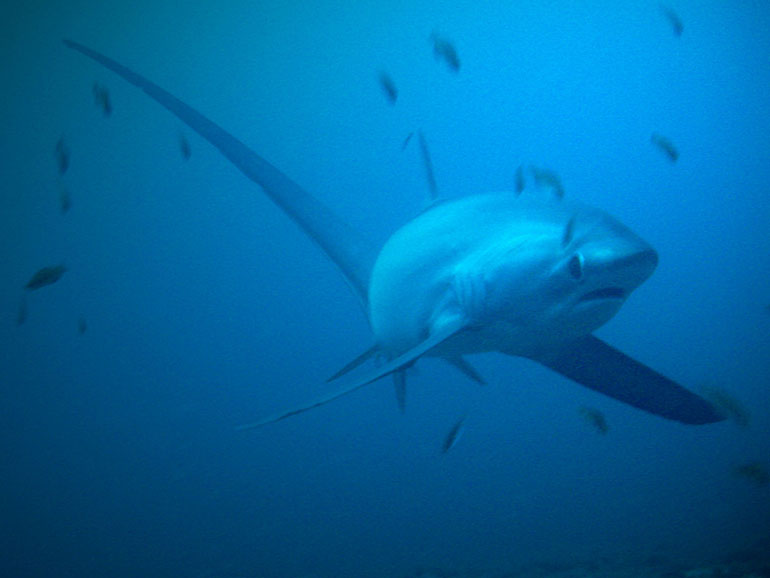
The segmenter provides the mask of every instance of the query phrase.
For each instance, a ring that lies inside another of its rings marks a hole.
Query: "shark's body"
[[[336,374],[335,378],[350,372],[342,387],[310,405],[256,422],[248,427],[270,423],[326,403],[389,374],[394,374],[399,404],[403,407],[405,396],[404,370],[425,354],[444,358],[473,379],[482,381],[462,355],[492,351],[530,358],[588,387],[652,413],[688,424],[704,424],[723,419],[708,402],[593,336],[592,332],[614,316],[630,293],[650,276],[658,262],[655,250],[621,223],[598,209],[563,200],[510,193],[483,194],[437,203],[402,227],[378,250],[287,176],[220,127],[161,88],[118,63],[78,43],[64,41],[70,47],[98,61],[144,91],[219,149],[236,167],[257,184],[312,238],[341,270],[367,314],[374,337],[374,346]],[[371,370],[360,369],[371,356],[385,361]]]
[[[657,262],[657,254],[641,239],[606,213],[577,203],[532,196],[517,197],[508,192],[469,196],[440,204],[407,223],[390,238],[377,258],[369,286],[369,315],[377,344],[391,357],[414,348],[428,336],[443,332],[445,327],[463,327],[435,349],[447,355],[497,351],[534,358],[597,329],[616,313],[626,296],[650,275]]]

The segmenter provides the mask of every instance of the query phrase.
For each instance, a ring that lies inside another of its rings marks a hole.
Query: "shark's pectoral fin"
[[[464,321],[458,320],[444,324],[441,328],[419,344],[386,363],[367,372],[361,376],[353,379],[350,383],[314,402],[296,409],[251,423],[238,426],[239,430],[253,429],[267,424],[273,423],[323,405],[355,391],[379,379],[397,371],[402,370],[410,366],[420,357],[464,328]]]
[[[545,356],[534,360],[583,385],[635,407],[660,416],[687,424],[703,424],[717,422],[724,419],[709,402],[641,363],[633,359],[594,336],[590,335],[576,341],[554,355]]]

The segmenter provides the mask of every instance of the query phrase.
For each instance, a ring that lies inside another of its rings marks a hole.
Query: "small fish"
[[[759,486],[767,486],[770,482],[770,475],[765,467],[760,462],[751,462],[734,467],[734,472],[735,474],[753,482]]]
[[[409,132],[402,143],[401,148],[402,151],[405,150],[411,139],[414,133],[415,132]]]
[[[565,230],[562,239],[562,247],[566,249],[570,244],[573,238],[575,221],[575,216],[572,216],[565,227]]]
[[[57,162],[58,171],[61,176],[66,173],[69,167],[70,157],[70,152],[62,135],[56,143],[55,154]]]
[[[104,116],[107,117],[111,116],[112,108],[109,92],[106,87],[95,82],[92,89],[95,105],[100,108]]]
[[[444,441],[442,448],[442,453],[446,453],[456,445],[463,433],[464,429],[464,425],[465,417],[456,422],[453,426],[448,433]]]
[[[396,102],[398,97],[398,90],[391,76],[385,72],[379,72],[379,84],[389,103],[393,106]]]
[[[605,417],[603,413],[597,409],[586,407],[581,407],[579,411],[586,421],[591,425],[592,425],[597,432],[603,435],[607,433],[609,428]]]
[[[430,155],[426,139],[422,131],[418,131],[419,145],[428,183],[431,201],[435,201],[438,197],[438,191]]]
[[[677,149],[669,139],[657,133],[653,133],[651,137],[651,142],[663,152],[669,159],[673,163],[677,161],[679,157],[679,153]]]
[[[660,8],[663,14],[669,21],[673,29],[674,34],[677,38],[681,36],[683,31],[683,23],[681,19],[676,12],[672,9],[664,5],[661,5]]]
[[[87,330],[87,323],[85,317],[81,314],[78,320],[78,333],[79,335],[83,335]]]
[[[565,192],[559,176],[555,171],[545,168],[541,168],[534,166],[530,166],[530,171],[538,188],[550,188],[556,197],[562,200]]]
[[[72,206],[72,202],[71,197],[68,190],[62,186],[60,186],[59,194],[60,208],[62,215],[68,212]]]
[[[54,283],[58,281],[66,270],[66,267],[62,265],[53,266],[45,267],[37,271],[31,278],[25,286],[26,289],[31,290],[35,290]]]
[[[519,165],[516,170],[515,177],[515,191],[517,196],[521,194],[526,187],[526,183],[524,169],[522,165]]]
[[[460,68],[460,60],[454,45],[447,39],[438,35],[435,31],[431,34],[430,39],[433,44],[433,49],[434,55],[437,60],[443,60],[452,72],[458,73]]]
[[[745,428],[749,426],[750,422],[750,413],[741,402],[721,387],[711,386],[702,387],[702,395],[708,400],[726,417],[741,427]]]
[[[191,154],[191,150],[189,142],[183,133],[180,132],[179,137],[179,145],[182,156],[185,161],[189,160]]]
[[[16,319],[16,325],[19,326],[25,323],[27,319],[28,311],[27,305],[26,296],[22,295],[22,299],[21,299]]]

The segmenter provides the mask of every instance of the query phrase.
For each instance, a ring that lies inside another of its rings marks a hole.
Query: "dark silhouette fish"
[[[68,171],[70,160],[70,151],[66,144],[63,136],[62,135],[56,143],[55,154],[57,162],[58,173],[62,175]]]
[[[385,72],[379,72],[379,84],[389,103],[393,106],[396,102],[398,97],[398,90],[391,76]]]
[[[707,386],[702,389],[701,393],[704,398],[711,402],[714,407],[723,415],[741,427],[747,428],[750,423],[750,413],[746,407],[737,399],[722,388],[714,386]]]
[[[433,44],[433,50],[435,58],[444,61],[452,72],[458,73],[460,68],[460,62],[458,54],[452,42],[434,32],[429,36]]]
[[[422,131],[418,131],[418,136],[421,155],[426,174],[426,177],[428,184],[431,201],[435,201],[438,197],[438,191],[432,162],[426,139]]]
[[[59,192],[60,208],[62,214],[66,213],[70,210],[72,206],[72,202],[70,194],[68,190],[61,185]]]
[[[522,165],[518,165],[515,175],[515,191],[517,196],[522,193],[525,188],[526,184],[524,170]]]
[[[561,244],[564,249],[568,248],[572,241],[574,237],[574,231],[576,222],[574,217],[568,221],[563,234]]]
[[[465,417],[464,417],[454,424],[454,425],[450,430],[447,435],[442,446],[442,453],[446,453],[456,445],[463,433]]]
[[[607,433],[609,429],[606,419],[603,413],[597,409],[586,407],[581,407],[579,411],[586,421],[599,433],[603,435]]]
[[[179,137],[179,141],[180,151],[184,160],[188,161],[191,155],[191,150],[189,142],[184,134],[180,133]]]
[[[651,137],[651,142],[666,155],[669,160],[673,163],[677,161],[679,157],[679,152],[677,149],[669,139],[657,133],[653,133]]]
[[[683,23],[681,19],[676,12],[672,9],[662,4],[660,7],[663,14],[667,19],[671,25],[675,36],[680,37],[683,31]]]
[[[751,462],[734,467],[734,473],[737,475],[753,482],[759,486],[767,486],[770,482],[770,475],[765,467],[758,462]]]
[[[53,266],[45,267],[37,271],[31,278],[25,286],[26,289],[31,290],[35,290],[54,283],[58,281],[67,269],[62,265]]]
[[[95,104],[102,112],[105,117],[111,116],[112,112],[112,107],[109,92],[106,87],[95,82],[92,89]]]
[[[405,150],[411,139],[414,133],[415,132],[409,132],[402,143],[401,148],[402,151]],[[770,306],[768,306],[768,310],[770,311]]]

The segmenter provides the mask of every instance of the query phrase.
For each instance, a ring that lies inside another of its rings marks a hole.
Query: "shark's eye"
[[[574,279],[580,281],[583,277],[583,268],[584,260],[582,254],[577,253],[570,258],[567,266],[569,273]]]

